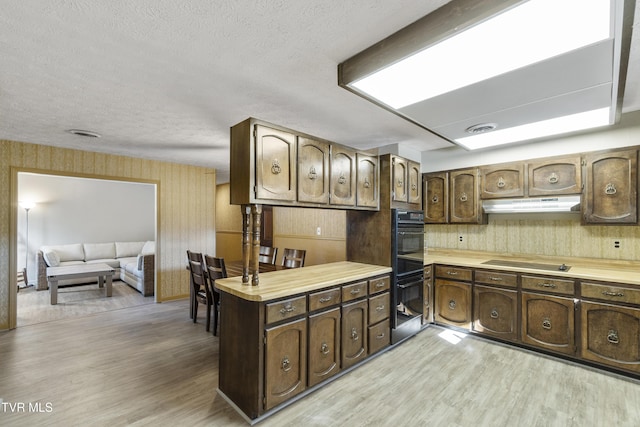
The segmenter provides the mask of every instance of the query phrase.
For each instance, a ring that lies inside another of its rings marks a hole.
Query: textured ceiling
[[[351,0],[347,1],[219,0],[111,0],[103,3],[92,0],[1,1],[0,26],[0,138],[219,168],[218,180],[224,182],[228,175],[229,127],[251,116],[357,148],[365,149],[398,143],[419,151],[446,148],[450,144],[337,86],[337,64],[442,5],[447,0]],[[637,52],[640,39],[634,31],[623,112],[640,110],[640,62]],[[81,138],[64,131],[73,128],[99,132],[102,138]]]

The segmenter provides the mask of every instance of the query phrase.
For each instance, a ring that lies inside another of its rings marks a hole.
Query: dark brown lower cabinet
[[[315,385],[334,375],[340,371],[340,324],[341,318],[340,307],[309,316],[309,342],[308,365],[308,386],[310,387]]]
[[[342,349],[342,369],[347,368],[366,358],[367,352],[368,300],[364,299],[351,303],[342,305],[342,327],[341,331]]]
[[[306,389],[307,349],[307,319],[303,318],[282,325],[266,329],[265,360],[265,411],[300,393]]]
[[[637,373],[640,373],[640,309],[598,303],[582,302],[581,314],[582,318],[581,339],[581,355],[583,359],[589,360],[613,367]]]
[[[575,304],[574,299],[541,294],[522,292],[522,342],[531,345],[556,352],[571,355],[576,355],[575,336]]]
[[[517,291],[496,288],[478,285],[474,285],[473,316],[473,330],[488,335],[507,340],[517,340],[518,336],[517,322],[518,318],[517,306],[518,296]]]
[[[471,284],[462,282],[453,281],[442,279],[436,279],[435,284],[435,294],[436,304],[435,321],[467,329],[470,329],[472,321],[471,316],[472,316],[471,307],[472,297]]]

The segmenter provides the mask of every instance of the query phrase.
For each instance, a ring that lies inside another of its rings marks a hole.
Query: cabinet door
[[[425,223],[447,223],[449,220],[449,185],[447,172],[440,172],[438,173],[429,173],[423,175],[424,195],[423,202],[423,206]]]
[[[435,290],[435,321],[467,329],[471,327],[471,285],[467,283],[452,281],[441,279],[436,279]]]
[[[420,164],[415,162],[409,161],[408,164],[408,202],[411,204],[422,205],[422,182],[420,168]]]
[[[484,223],[484,217],[478,194],[478,173],[476,168],[471,169],[452,171],[449,173],[450,181],[450,223]]]
[[[636,309],[604,304],[582,302],[581,314],[582,324],[582,338],[581,342],[582,358],[636,373],[640,372],[640,310]]]
[[[585,155],[586,181],[583,203],[583,223],[588,224],[604,223],[627,224],[637,224],[637,150],[626,150],[615,152]]]
[[[575,305],[573,299],[523,292],[522,297],[522,342],[556,352],[572,355],[576,354],[575,341]]]
[[[329,203],[329,144],[325,142],[299,137],[297,149],[298,151],[298,201],[305,202],[311,202],[325,204]]]
[[[528,196],[547,196],[573,194],[580,194],[582,189],[581,158],[575,157],[557,158],[537,161],[528,163]]]
[[[422,323],[425,324],[433,322],[433,294],[432,290],[433,286],[433,281],[432,266],[428,266],[424,268],[424,271],[423,300],[424,300],[423,318]]]
[[[481,180],[481,199],[489,199],[509,197],[520,197],[524,196],[524,163],[512,163],[507,164],[482,167],[480,170]]]
[[[295,201],[296,197],[296,136],[290,133],[274,129],[261,125],[256,125],[254,130],[256,157],[256,198],[287,201]]]
[[[358,207],[364,207],[379,208],[379,174],[378,157],[366,155],[358,152],[356,156],[357,164],[357,176],[356,199],[356,203]]]
[[[306,376],[307,358],[306,354],[307,344],[307,321],[305,318],[275,327],[266,329],[265,360],[265,410],[270,409],[305,390],[306,386]]]
[[[396,156],[391,157],[392,168],[391,175],[392,180],[391,193],[391,198],[392,202],[408,202],[408,185],[407,181],[408,171],[408,162],[406,159]]]
[[[356,198],[356,166],[355,152],[344,147],[332,146],[331,151],[331,178],[330,185],[331,191],[330,204],[335,205],[354,206]]]
[[[474,285],[473,316],[473,330],[479,332],[507,340],[517,340],[517,335],[518,316],[517,309],[517,291],[507,290],[483,286]]]
[[[310,387],[334,375],[340,371],[340,307],[309,316],[309,343],[308,366],[308,386]]]
[[[342,369],[345,369],[364,359],[367,355],[367,309],[368,303],[367,298],[353,303],[343,305],[342,310]]]

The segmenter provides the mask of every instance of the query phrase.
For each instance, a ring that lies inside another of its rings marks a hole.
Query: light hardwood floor
[[[0,333],[0,397],[5,403],[0,422],[4,426],[119,426],[123,425],[184,426],[247,426],[246,422],[215,393],[218,379],[218,339],[205,332],[202,312],[196,325],[188,317],[188,301],[177,301],[93,314],[80,318],[48,322]],[[261,426],[457,426],[640,426],[640,383],[472,337],[466,337],[455,345],[442,338],[443,328],[430,327],[392,351],[387,352],[262,422]],[[7,403],[41,404],[42,412],[11,412]]]

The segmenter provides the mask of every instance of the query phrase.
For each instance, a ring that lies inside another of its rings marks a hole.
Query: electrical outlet
[[[621,241],[619,240],[614,240],[614,248],[620,248],[621,246]]]
[[[321,234],[321,227],[317,227],[316,230],[316,235],[320,236]]]
[[[459,236],[459,241],[462,242],[463,242],[463,236]]]

